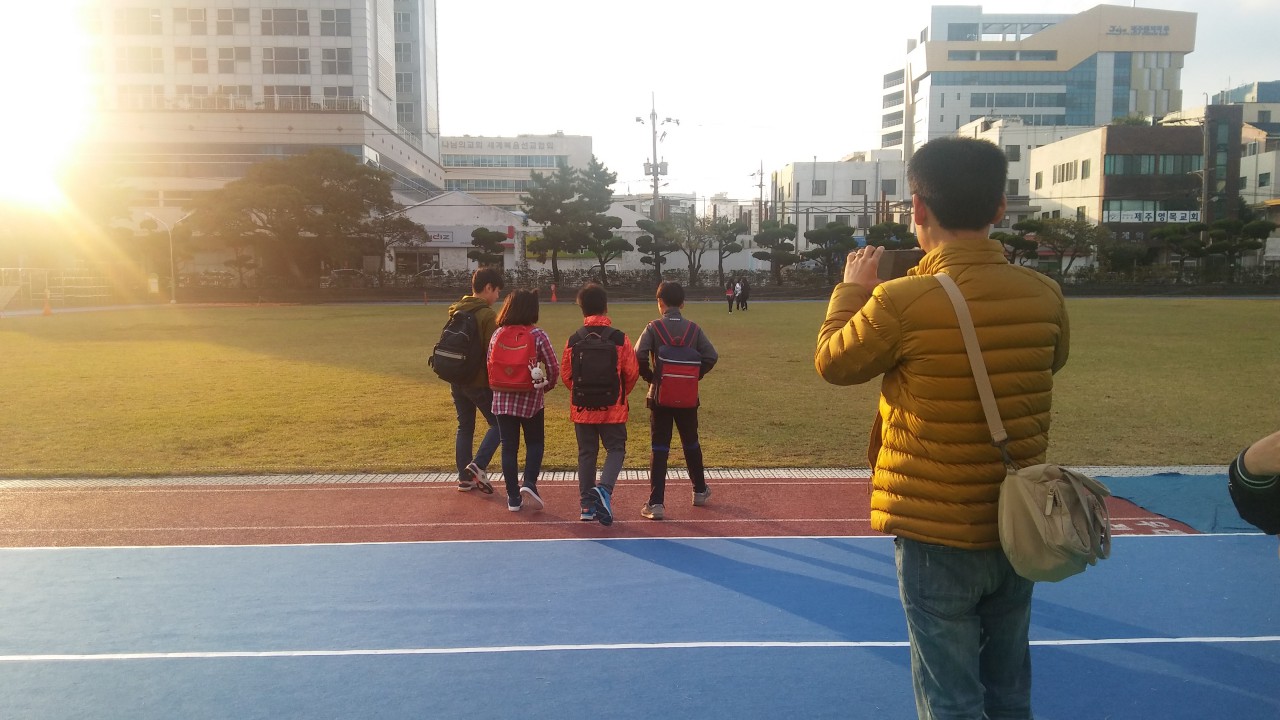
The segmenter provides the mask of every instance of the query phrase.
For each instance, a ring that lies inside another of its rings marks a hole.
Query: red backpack
[[[700,352],[691,344],[698,330],[697,324],[684,320],[684,331],[680,338],[674,338],[663,319],[649,323],[658,340],[654,353],[655,358],[653,403],[659,406],[670,408],[692,408],[698,406],[698,385],[701,373],[702,358]]]
[[[537,345],[532,332],[532,326],[522,325],[512,325],[499,328],[495,336],[487,364],[489,385],[492,390],[515,392],[530,392],[534,390],[531,369],[537,364]]]

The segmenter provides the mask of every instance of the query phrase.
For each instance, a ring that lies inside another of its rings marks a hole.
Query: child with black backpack
[[[478,489],[487,494],[493,491],[487,479],[486,469],[499,445],[500,435],[491,407],[493,396],[489,386],[485,360],[490,340],[497,327],[495,312],[491,306],[500,298],[504,283],[502,271],[486,266],[476,271],[472,279],[472,294],[465,296],[449,307],[447,322],[428,362],[438,376],[449,383],[458,423],[455,441],[455,461],[458,473],[458,491],[465,492]],[[472,453],[477,411],[486,419],[488,427],[473,458]]]
[[[536,486],[541,469],[545,445],[544,396],[555,385],[559,372],[559,364],[549,337],[536,324],[539,318],[539,304],[537,290],[517,290],[509,295],[497,318],[498,327],[489,344],[487,365],[489,385],[493,392],[493,411],[500,431],[502,448],[502,467],[510,511],[519,512],[526,497],[537,511],[545,506]],[[520,436],[523,431],[526,453],[523,482],[517,480]]]
[[[579,291],[576,301],[584,317],[584,326],[568,338],[561,365],[561,379],[571,392],[570,417],[574,423],[578,449],[578,477],[580,493],[581,521],[596,520],[607,527],[613,523],[611,500],[617,478],[623,466],[627,439],[628,396],[639,378],[637,362],[628,337],[620,330],[611,327],[611,320],[607,314],[607,294],[602,286],[591,282]],[[596,474],[600,445],[606,449],[606,458],[597,483]]]
[[[718,354],[699,326],[682,317],[685,294],[682,286],[677,282],[665,281],[657,289],[657,304],[662,317],[648,324],[636,344],[635,351],[640,376],[651,384],[645,401],[651,412],[650,498],[640,512],[644,518],[663,520],[667,467],[673,423],[678,431],[693,487],[693,506],[704,506],[712,493],[705,479],[703,457],[698,438],[698,382],[716,365]]]

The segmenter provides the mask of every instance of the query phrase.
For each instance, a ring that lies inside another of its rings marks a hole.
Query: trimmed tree
[[[749,232],[750,224],[744,221],[729,222],[727,218],[717,218],[713,224],[717,256],[717,268],[718,284],[721,288],[725,285],[724,260],[730,256],[743,250],[743,246],[739,240],[739,236]]]
[[[708,217],[697,218],[691,214],[686,216],[679,229],[679,234],[676,241],[679,251],[685,255],[688,266],[690,287],[700,285],[700,277],[703,256],[717,246],[717,237],[714,221]]]
[[[771,276],[776,287],[782,285],[782,269],[803,260],[801,256],[795,253],[794,241],[797,234],[797,226],[791,224],[781,225],[775,220],[768,220],[761,223],[761,231],[754,236],[753,241],[765,250],[754,252],[753,257],[770,263]]]
[[[577,193],[577,171],[567,166],[560,166],[547,175],[535,171],[531,173],[529,192],[520,198],[524,210],[529,220],[544,225],[541,236],[529,242],[529,250],[543,258],[551,256],[553,283],[560,284],[558,257],[561,252],[573,252],[577,250],[576,244],[582,237],[573,227],[577,221],[572,203]]]
[[[476,249],[467,252],[467,257],[477,262],[479,266],[484,267],[488,266],[501,267],[504,253],[503,243],[508,239],[504,232],[493,231],[483,227],[478,227],[471,232],[472,244]]]
[[[636,247],[643,255],[641,262],[654,268],[655,272],[655,280],[659,285],[662,281],[662,267],[666,262],[666,256],[680,249],[674,239],[677,233],[676,229],[669,220],[656,222],[648,219],[637,220],[638,226],[647,233],[637,239]]]
[[[848,253],[857,247],[854,228],[846,224],[832,222],[823,228],[806,231],[804,237],[815,247],[802,253],[803,257],[814,262],[822,268],[828,282],[833,282],[837,268],[842,270]]]

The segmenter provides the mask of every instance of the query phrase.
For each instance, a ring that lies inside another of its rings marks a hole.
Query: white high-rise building
[[[1102,4],[1075,16],[1021,13],[985,14],[980,6],[933,6],[927,25],[908,43],[904,66],[884,76],[881,147],[903,148],[905,157],[930,139],[951,134],[964,125],[983,117],[1017,117],[1027,126],[1097,126],[1136,113],[1157,117],[1182,108],[1181,72],[1184,56],[1194,49],[1196,15],[1192,13]]]
[[[92,38],[92,66],[96,76],[98,112],[82,157],[137,190],[135,220],[145,212],[172,223],[196,197],[243,175],[250,165],[266,159],[304,153],[316,147],[336,147],[392,174],[398,198],[412,203],[444,190],[444,173],[440,162],[435,0],[90,0],[82,18]]]

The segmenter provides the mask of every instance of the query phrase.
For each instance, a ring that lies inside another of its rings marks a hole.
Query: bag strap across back
[[[967,303],[954,280],[944,273],[936,273],[935,277],[946,292],[954,308],[959,324],[972,372],[992,439],[992,444],[999,449],[1005,462],[1010,468],[1014,467],[1006,448],[1008,436],[1004,428],[990,379],[980,347],[977,335]]]

